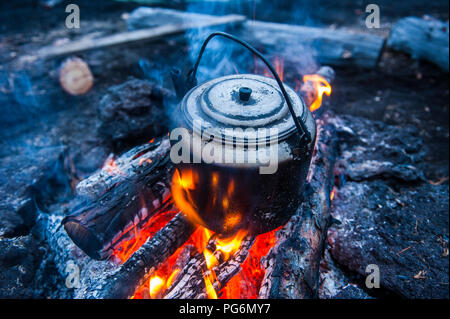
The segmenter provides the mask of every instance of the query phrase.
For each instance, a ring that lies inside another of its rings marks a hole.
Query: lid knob
[[[239,96],[241,101],[249,101],[250,97],[250,96],[252,92],[251,88],[247,87],[240,87],[239,90]]]

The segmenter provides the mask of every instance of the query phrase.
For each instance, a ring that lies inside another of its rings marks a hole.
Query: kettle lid
[[[296,132],[296,127],[284,97],[276,81],[270,78],[259,75],[249,74],[237,74],[217,78],[196,86],[187,93],[181,103],[181,110],[184,117],[184,121],[191,129],[195,129],[193,122],[197,120],[201,120],[202,129],[207,131],[217,137],[221,136],[226,141],[244,142],[244,139],[248,137],[247,133],[240,130],[228,130],[239,127],[243,129],[252,128],[256,131],[260,128],[271,129],[276,128],[279,133],[275,136],[269,136],[280,140],[284,139]],[[294,111],[299,119],[303,120],[306,115],[305,104],[293,89],[285,85],[286,91],[293,105]],[[195,132],[200,134],[203,132]]]

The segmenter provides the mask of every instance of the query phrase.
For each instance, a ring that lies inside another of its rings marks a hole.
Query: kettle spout
[[[192,88],[197,85],[196,77],[195,79],[193,76],[193,69],[188,67],[186,72],[184,72],[177,68],[173,68],[171,71],[171,76],[172,80],[176,93],[177,99],[181,100],[188,91]]]

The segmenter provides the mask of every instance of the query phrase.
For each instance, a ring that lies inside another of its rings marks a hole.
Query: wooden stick
[[[170,144],[168,138],[165,137],[150,144],[139,146],[124,154],[116,160],[110,159],[111,163],[78,185],[78,204],[71,213],[63,221],[63,225],[71,239],[87,254],[93,259],[106,259],[111,255],[114,245],[118,243],[137,227],[138,228],[145,224],[150,218],[159,212],[169,210],[171,205],[170,194],[170,181],[172,166],[169,157]]]
[[[87,287],[86,293],[82,298],[89,298],[120,299],[132,297],[136,289],[146,282],[154,270],[169,257],[192,235],[195,227],[189,223],[180,212],[162,229],[154,236],[145,243],[119,268],[114,272],[102,280],[101,283],[92,287]]]
[[[40,49],[37,53],[38,57],[46,59],[59,56],[63,56],[90,50],[123,45],[127,45],[135,43],[143,43],[156,40],[165,37],[185,32],[190,29],[199,28],[205,28],[228,24],[242,23],[246,20],[245,16],[237,15],[227,15],[223,16],[219,16],[211,20],[190,22],[179,24],[162,25],[157,27],[120,33],[96,39],[87,38],[71,42],[65,45],[59,46],[47,46]]]

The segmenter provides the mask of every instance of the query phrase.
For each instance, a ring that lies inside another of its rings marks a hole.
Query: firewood
[[[316,62],[324,64],[365,68],[375,68],[381,55],[386,38],[365,33],[354,33],[346,31],[326,28],[313,27],[256,21],[245,21],[236,28],[235,34],[255,46],[260,48],[266,53],[280,55],[289,60],[304,60],[296,64],[307,63],[312,66]],[[146,28],[158,25],[164,26],[168,21],[209,21],[215,16],[196,13],[194,18],[191,13],[167,9],[147,9],[137,8],[130,16],[137,15],[136,21],[128,22],[133,28]]]
[[[78,58],[67,58],[63,63],[60,69],[59,74],[59,81],[62,88],[68,93],[72,95],[81,95],[86,93],[92,88],[94,79],[89,67],[86,62]]]
[[[182,33],[190,29],[205,28],[229,24],[242,23],[246,18],[240,15],[216,16],[214,20],[197,20],[190,22],[185,22],[182,24],[166,24],[151,28],[132,31],[119,33],[99,38],[93,38],[89,37],[60,46],[49,46],[41,48],[36,55],[45,59],[55,57],[68,55],[86,51],[108,47],[128,45],[135,43],[141,44],[160,39],[165,37]]]
[[[111,160],[104,168],[83,182],[78,187],[78,204],[71,213],[62,222],[69,236],[86,254],[95,259],[105,259],[110,256],[115,245],[132,232],[143,225],[153,216],[160,212],[170,209],[172,204],[170,194],[170,179],[172,167],[168,152],[170,145],[167,137],[153,143],[134,148],[115,161]]]
[[[87,291],[85,298],[92,298],[92,297],[108,299],[129,298],[134,294],[135,290],[148,280],[153,271],[163,262],[175,252],[191,235],[194,231],[195,227],[189,223],[180,212],[164,227],[154,236],[145,243],[119,268],[102,281],[103,285],[98,285]]]
[[[387,43],[389,47],[395,50],[406,52],[416,59],[423,59],[433,63],[445,71],[449,72],[449,24],[432,18],[428,19],[423,19],[415,17],[408,17],[400,20],[395,24],[391,32]]]
[[[330,194],[334,181],[334,165],[337,149],[337,140],[333,126],[327,123],[328,114],[324,114],[323,119],[317,120],[318,128],[317,142],[308,177],[308,183],[304,194],[305,200],[291,219],[277,234],[277,242],[265,258],[264,263],[266,270],[259,294],[259,298],[287,298],[294,299],[313,298],[317,296],[320,260],[324,250],[327,231],[331,220],[330,209]]]
[[[164,297],[166,299],[203,299],[207,298],[206,288],[204,281],[204,276],[208,276],[213,270],[217,279],[212,285],[217,293],[232,278],[241,270],[241,265],[245,260],[248,255],[248,253],[254,242],[255,236],[247,236],[241,244],[240,248],[236,251],[232,257],[209,270],[207,268],[203,254],[197,253],[181,271],[177,278],[167,290]],[[208,242],[207,247],[215,247],[215,239],[213,236]],[[217,260],[224,260],[220,251],[214,253]]]
[[[288,60],[292,59],[296,60],[301,59],[305,61],[299,61],[299,66],[303,62],[307,61],[311,64],[315,61],[321,64],[326,64],[336,66],[353,66],[370,69],[376,67],[380,58],[385,42],[385,38],[369,34],[357,33],[353,33],[340,30],[284,24],[255,21],[248,21],[243,24],[239,35],[249,42],[256,46],[263,48],[266,53],[275,53],[282,56]]]

